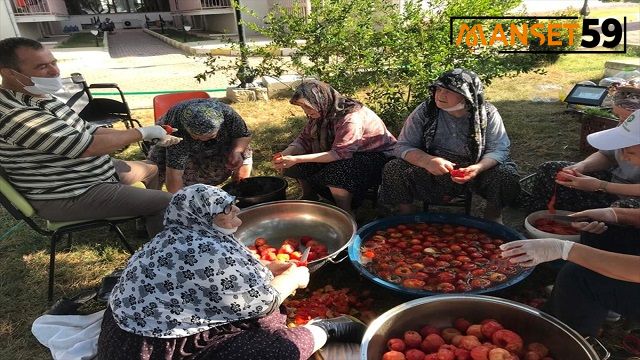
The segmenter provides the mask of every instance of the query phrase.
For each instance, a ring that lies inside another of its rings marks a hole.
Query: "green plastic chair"
[[[117,225],[129,221],[139,218],[140,217],[122,217],[94,220],[85,220],[61,222],[53,222],[47,220],[45,229],[35,222],[33,218],[36,214],[34,208],[30,205],[29,201],[20,194],[6,178],[4,174],[0,174],[0,202],[4,207],[16,220],[25,222],[35,231],[40,234],[50,237],[50,252],[48,293],[48,301],[51,302],[53,298],[53,293],[55,262],[56,243],[66,234],[70,243],[73,232],[108,226],[112,230],[117,234],[123,245],[129,253],[133,254],[134,250],[126,240],[125,236]]]

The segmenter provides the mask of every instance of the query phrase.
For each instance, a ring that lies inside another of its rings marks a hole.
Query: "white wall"
[[[10,15],[11,7],[7,0],[0,0],[0,39],[19,36],[19,31],[17,25],[14,21],[12,16]]]
[[[40,39],[43,35],[40,30],[38,23],[33,22],[31,23],[19,23],[17,24],[19,29],[20,34],[19,36],[36,40]]]
[[[242,15],[244,21],[254,23],[260,26],[264,25],[263,19],[266,15],[270,9],[268,0],[241,0],[241,4],[246,7],[253,10],[259,17],[253,17],[248,14],[244,13]],[[245,31],[247,35],[255,35],[256,33],[246,28],[245,27]]]
[[[118,30],[124,27],[124,21],[132,21],[133,25],[137,22],[140,26],[145,26],[145,15],[147,15],[151,21],[157,21],[159,13],[165,21],[171,20],[171,16],[169,12],[154,12],[152,13],[119,13],[88,15],[71,15],[69,20],[62,22],[62,27],[67,26],[77,26],[80,30],[82,29],[81,24],[90,24],[93,17],[98,16],[101,21],[104,21],[108,16],[115,25]]]
[[[232,12],[232,14],[224,14],[208,15],[204,16],[204,30],[213,33],[222,33],[233,34],[237,33],[237,24],[235,20],[235,16]]]

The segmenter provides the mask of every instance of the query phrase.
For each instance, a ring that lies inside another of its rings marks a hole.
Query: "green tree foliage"
[[[302,8],[290,9],[276,7],[265,18],[265,27],[249,26],[272,40],[271,48],[296,48],[290,57],[279,57],[249,50],[249,56],[259,56],[263,58],[262,70],[282,73],[283,69],[293,70],[304,76],[315,77],[327,82],[344,94],[351,95],[364,90],[367,96],[366,102],[385,120],[390,128],[397,131],[409,112],[428,97],[430,84],[441,74],[455,67],[461,67],[476,71],[486,84],[496,77],[516,75],[523,72],[535,71],[548,58],[530,54],[500,53],[502,46],[477,46],[472,48],[455,44],[457,33],[453,33],[454,44],[450,43],[450,17],[455,16],[503,16],[520,4],[521,0],[431,0],[429,8],[421,8],[421,1],[411,0],[405,2],[403,9],[388,0],[311,0],[311,13],[302,17]],[[198,75],[204,78],[219,70],[213,61],[210,65],[210,72]],[[486,24],[491,24],[489,20],[476,20]]]

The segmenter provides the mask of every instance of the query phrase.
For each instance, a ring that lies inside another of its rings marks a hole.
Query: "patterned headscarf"
[[[315,80],[310,80],[302,83],[296,90],[290,100],[290,103],[296,105],[304,104],[314,109],[320,113],[320,119],[308,119],[314,122],[311,130],[312,138],[312,151],[315,153],[329,151],[334,140],[334,131],[333,126],[337,120],[341,119],[348,114],[357,111],[362,108],[362,104],[354,99],[344,97],[329,85],[323,82]]]
[[[467,108],[472,117],[469,141],[469,149],[473,158],[478,161],[482,155],[485,146],[484,139],[488,119],[487,118],[486,103],[484,97],[483,86],[479,78],[473,71],[457,68],[442,75],[430,86],[431,94],[423,113],[417,115],[425,117],[432,121],[426,121],[432,125],[425,129],[425,140],[427,149],[431,140],[435,136],[436,126],[436,120],[440,109],[436,106],[435,99],[435,91],[436,87],[441,87],[455,92],[463,96],[465,100]]]
[[[217,110],[214,105],[217,100],[213,99],[191,99],[179,103],[170,109],[161,121],[162,123],[171,125],[181,130],[187,130],[190,134],[197,135],[207,134],[218,130],[224,121],[223,113]],[[182,131],[181,135],[185,135]]]
[[[114,317],[120,328],[139,335],[162,338],[173,338],[189,336],[222,324],[263,316],[278,306],[278,292],[269,285],[274,275],[231,235],[217,230],[212,224],[214,216],[222,211],[235,199],[219,188],[201,184],[196,184],[182,189],[173,196],[165,216],[165,228],[132,256],[112,293],[109,301]]]
[[[615,86],[612,91],[613,93],[613,101],[615,105],[623,108],[627,110],[634,111],[640,109],[640,78],[633,78],[622,84]]]

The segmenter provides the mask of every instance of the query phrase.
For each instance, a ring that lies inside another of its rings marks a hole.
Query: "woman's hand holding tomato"
[[[290,262],[274,261],[261,261],[272,273],[275,277],[281,274],[287,270],[294,265]]]
[[[227,170],[228,169],[233,170],[237,169],[241,167],[243,163],[243,158],[241,152],[235,151],[233,151],[228,155],[226,165]]]
[[[601,180],[590,176],[585,175],[576,170],[566,169],[568,170],[563,169],[557,173],[556,176],[555,182],[560,185],[571,188],[579,190],[592,192],[597,190],[601,184]]]
[[[425,169],[430,173],[434,175],[442,175],[447,174],[454,169],[455,163],[450,162],[450,161],[440,157],[433,157],[428,159],[425,164],[420,166]]]
[[[464,184],[476,177],[479,173],[480,167],[476,164],[475,164],[468,167],[451,170],[450,173],[452,181],[459,184]]]
[[[272,162],[276,170],[281,170],[289,168],[297,164],[298,160],[297,156],[280,154],[280,156],[274,156],[272,160]]]

